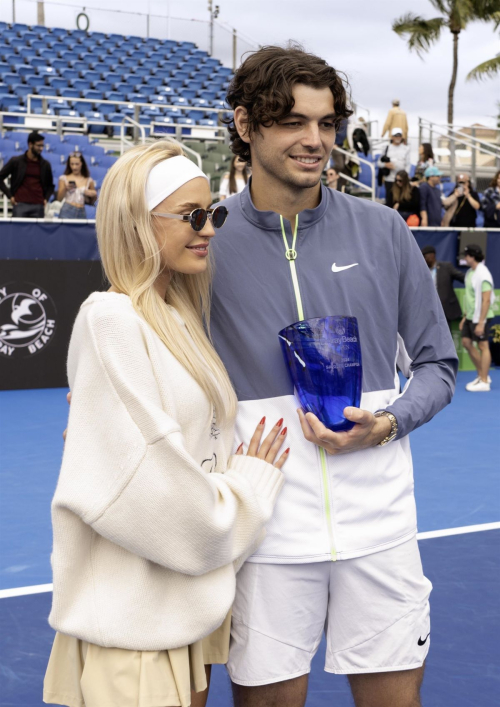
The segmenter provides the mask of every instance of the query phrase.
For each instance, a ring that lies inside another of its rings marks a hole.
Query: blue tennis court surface
[[[433,583],[431,647],[423,690],[424,707],[492,707],[497,705],[500,692],[500,611],[497,598],[500,579],[499,529],[481,531],[420,540],[424,570]],[[50,583],[50,502],[57,479],[62,449],[61,433],[67,420],[66,390],[0,391],[0,590]],[[411,435],[420,532],[424,532],[499,522],[500,514],[499,448],[500,371],[492,370],[492,393],[470,394],[463,387],[473,377],[471,373],[460,373],[454,402],[434,420]],[[42,682],[53,635],[46,621],[52,596],[48,592],[0,599],[0,707],[40,707]],[[345,678],[323,672],[324,648],[322,644],[313,663],[307,707],[346,707],[352,704]],[[228,707],[231,703],[228,679],[222,666],[214,671],[209,707]]]

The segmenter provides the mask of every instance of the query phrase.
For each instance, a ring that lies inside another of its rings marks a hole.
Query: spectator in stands
[[[424,173],[424,181],[419,185],[421,210],[420,213],[422,227],[437,227],[441,226],[442,216],[442,193],[439,185],[440,183],[441,173],[437,167],[431,166],[426,169]]]
[[[469,175],[465,173],[458,174],[457,185],[453,193],[449,197],[443,198],[443,204],[446,210],[442,223],[444,227],[467,227],[471,228],[475,227],[476,223],[477,212],[480,207],[480,201],[477,192],[472,189]]]
[[[403,133],[401,128],[397,127],[392,130],[390,143],[386,149],[383,157],[389,159],[388,163],[381,158],[379,161],[379,168],[389,169],[389,173],[384,178],[384,183],[386,191],[386,201],[391,198],[390,193],[396,177],[396,173],[402,170],[409,173],[411,165],[410,158],[410,148],[403,141]]]
[[[491,355],[489,345],[489,333],[491,321],[494,316],[493,305],[495,301],[493,277],[484,263],[484,255],[479,245],[469,244],[464,250],[465,259],[470,267],[465,276],[464,314],[459,326],[462,337],[462,344],[467,351],[477,371],[478,375],[475,379],[466,385],[466,389],[471,392],[489,392],[491,383],[489,375],[489,370],[491,363]]]
[[[95,184],[90,175],[84,156],[79,153],[71,153],[68,157],[64,174],[59,179],[57,199],[64,202],[59,213],[59,218],[64,219],[86,219],[85,203],[94,203],[97,197],[97,193]]]
[[[221,181],[220,187],[219,198],[224,199],[234,194],[240,193],[245,187],[248,181],[249,177],[248,167],[246,162],[235,155],[232,159],[229,173],[225,174]]]
[[[461,308],[453,286],[453,281],[456,280],[463,283],[465,278],[465,274],[449,262],[436,261],[436,251],[434,246],[428,245],[422,248],[422,253],[427,264],[431,272],[435,286],[450,328],[453,321],[461,318],[462,314]]]
[[[337,170],[333,167],[329,167],[326,171],[326,185],[330,188],[336,190],[341,190],[339,182],[340,182],[340,176]]]
[[[11,201],[13,208],[13,218],[43,218],[45,206],[54,191],[52,169],[50,163],[42,157],[44,145],[44,137],[37,132],[31,132],[28,136],[28,149],[24,154],[12,157],[0,171],[0,189]],[[5,183],[5,179],[10,176],[10,189]]]
[[[495,175],[489,186],[484,193],[483,207],[485,218],[484,226],[487,228],[500,228],[500,169]]]
[[[400,108],[400,103],[399,99],[395,99],[391,102],[393,107],[389,110],[383,129],[382,136],[383,137],[387,131],[388,136],[393,135],[393,130],[397,128],[401,129],[402,135],[405,142],[406,142],[408,134],[408,125],[406,113]]]
[[[73,398],[66,447],[59,481],[52,504],[54,589],[50,625],[57,631],[44,681],[45,703],[102,707],[133,705],[205,705],[209,664],[227,661],[230,613],[237,569],[259,543],[284,480],[280,469],[289,454],[279,451],[287,435],[281,419],[264,438],[265,418],[259,423],[247,449],[232,453],[237,400],[227,372],[203,328],[209,312],[210,283],[208,254],[215,232],[228,216],[224,205],[212,210],[209,179],[183,154],[180,145],[161,140],[129,149],[110,169],[102,188],[96,226],[100,253],[111,290],[90,294],[76,318],[69,349],[68,369]]]
[[[368,127],[364,119],[361,117],[355,120],[350,119],[348,123],[347,134],[348,143],[350,147],[356,150],[356,152],[364,154],[365,158],[369,154],[371,147],[367,135]]]
[[[423,180],[425,171],[428,167],[433,166],[434,162],[434,155],[431,143],[423,143],[419,145],[419,159],[417,163],[414,178],[420,182]]]
[[[404,169],[397,172],[394,185],[386,198],[386,205],[396,210],[406,222],[412,215],[417,217],[418,221],[412,225],[419,225],[420,221],[420,194],[418,186],[410,184],[408,173]]]

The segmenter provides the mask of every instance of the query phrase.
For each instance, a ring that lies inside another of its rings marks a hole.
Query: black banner
[[[81,305],[91,292],[107,289],[100,261],[0,260],[0,390],[61,387],[67,386],[66,361],[69,342],[74,321]]]

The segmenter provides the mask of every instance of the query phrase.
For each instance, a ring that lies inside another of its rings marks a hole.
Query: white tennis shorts
[[[232,682],[247,686],[255,686],[287,680],[309,673],[311,663],[325,631],[327,644],[325,671],[339,674],[371,673],[415,669],[424,663],[430,644],[429,596],[433,586],[423,573],[416,537],[396,547],[360,558],[339,561],[288,565],[246,563],[237,577],[237,590],[232,616],[231,643],[227,668]]]

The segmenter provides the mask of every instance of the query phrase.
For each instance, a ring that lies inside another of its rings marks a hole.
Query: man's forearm
[[[487,315],[490,305],[491,297],[490,291],[482,293],[482,300],[481,307],[479,323],[485,323]]]
[[[427,211],[423,210],[420,212],[421,218],[421,226],[423,227],[427,227],[428,225],[428,216]]]

